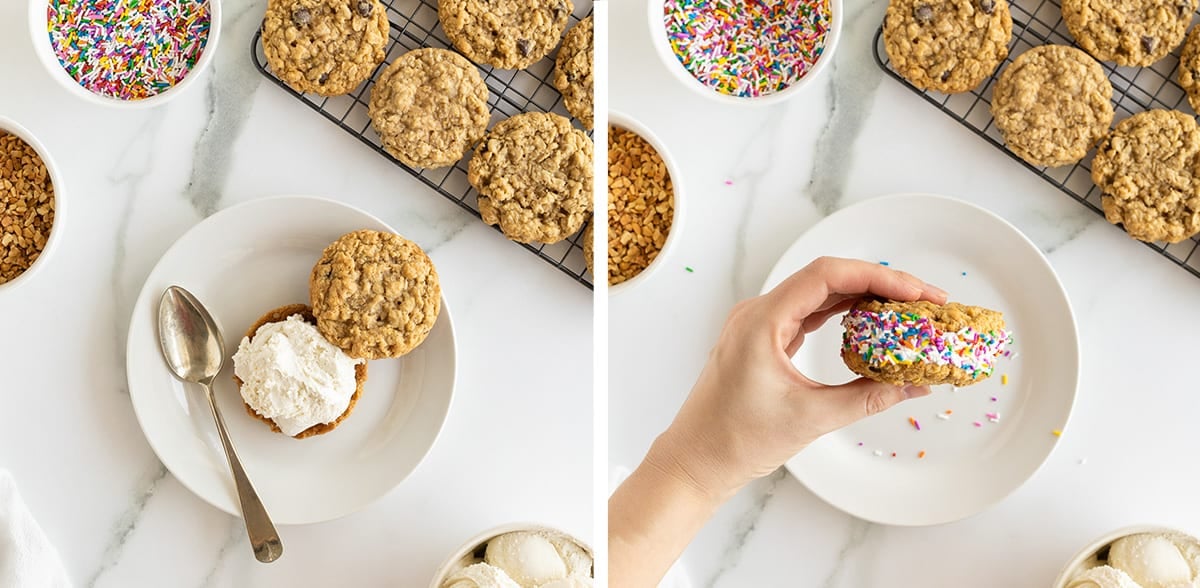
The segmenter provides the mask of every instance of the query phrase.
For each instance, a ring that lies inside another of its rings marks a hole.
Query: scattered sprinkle
[[[965,271],[963,271],[961,275],[965,277],[966,275],[967,277],[967,272]]]
[[[891,456],[893,458],[897,457],[897,453],[892,451]]]
[[[1003,385],[1007,385],[1009,380],[1008,375],[1006,374],[1002,374],[1001,379],[1001,384]]]
[[[955,393],[959,391],[959,389],[957,386],[953,385],[951,385],[951,391]]]
[[[859,442],[858,441],[857,446],[861,447],[865,444],[863,442]]]
[[[1080,458],[1078,461],[1078,465],[1082,466],[1086,465],[1087,461],[1088,461],[1086,457],[1084,458]]]
[[[1061,437],[1062,435],[1062,431],[1057,429],[1052,431],[1052,434],[1057,437]]]
[[[689,266],[685,266],[684,270],[685,269],[688,273],[694,273],[694,269],[693,268]]]
[[[1000,413],[986,413],[985,415],[988,421],[994,423],[998,423],[1000,420]]]
[[[909,423],[918,431],[922,430],[921,429],[920,423],[913,417],[910,416],[908,419]]]
[[[876,450],[872,453],[876,456],[879,457],[883,456],[883,452],[880,450]]]
[[[944,412],[936,414],[936,417],[942,420],[949,420],[952,413],[953,412],[948,410]]]
[[[998,400],[999,399],[995,396],[991,396],[990,399],[991,402],[997,402]]]
[[[140,100],[160,94],[172,88],[191,72],[207,44],[210,26],[210,0],[49,0],[47,8],[47,30],[51,45],[62,67],[84,88],[94,93],[124,100]]]
[[[883,266],[890,266],[890,262],[881,260],[880,262],[879,260],[879,264]]]
[[[935,328],[929,319],[914,313],[899,313],[894,311],[874,312],[855,309],[849,312],[841,322],[845,330],[843,337],[843,350],[857,354],[870,366],[891,365],[909,365],[923,362],[935,365],[951,365],[967,372],[975,379],[993,374],[997,358],[1009,356],[1008,346],[1012,344],[1012,335],[1006,330],[980,332],[969,326],[957,331],[945,331]]]
[[[973,424],[976,427],[982,427],[982,423],[978,421],[974,421]]]
[[[926,454],[926,451],[922,450],[918,452],[918,458],[921,459],[925,458]]]
[[[722,94],[744,97],[759,97],[782,91],[804,77],[823,54],[831,18],[829,0],[664,0],[664,23],[668,40],[676,57],[691,74],[703,84]]]
[[[733,181],[731,180],[725,180],[724,183],[727,186],[731,186],[733,185]]]

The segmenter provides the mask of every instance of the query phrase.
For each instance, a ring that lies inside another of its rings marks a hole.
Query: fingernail
[[[926,282],[923,286],[924,291],[928,293],[938,295],[942,297],[948,297],[948,292],[938,287],[933,285]]]

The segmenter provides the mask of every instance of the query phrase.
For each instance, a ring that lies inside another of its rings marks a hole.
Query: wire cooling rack
[[[1102,216],[1101,192],[1091,180],[1091,153],[1077,165],[1051,168],[1033,166],[1022,160],[1005,147],[1001,134],[993,122],[990,103],[994,84],[1000,73],[1017,56],[1029,49],[1046,44],[1055,44],[1076,46],[1063,20],[1059,2],[1052,0],[1009,0],[1013,22],[1013,40],[1008,58],[984,84],[968,92],[950,95],[922,90],[911,85],[890,67],[880,27],[874,40],[876,62],[886,73],[924,98],[930,103],[1023,165],[1035,174]],[[1152,108],[1175,109],[1192,112],[1185,93],[1176,81],[1179,48],[1149,67],[1118,67],[1111,63],[1101,62],[1114,88],[1115,122]],[[1200,278],[1200,242],[1194,237],[1175,244],[1145,243],[1151,248],[1194,275]]]
[[[479,217],[477,194],[466,179],[470,154],[452,167],[436,169],[412,168],[391,157],[381,146],[378,135],[371,127],[368,111],[369,98],[377,76],[392,61],[410,50],[426,47],[453,49],[439,25],[436,0],[382,0],[388,12],[390,28],[386,57],[367,82],[346,96],[326,97],[296,92],[272,73],[263,52],[260,29],[251,40],[251,56],[256,67],[266,78],[362,142],[474,216]],[[569,117],[560,94],[552,83],[555,51],[526,70],[502,70],[480,65],[481,72],[489,90],[489,104],[492,114],[491,124],[523,112],[552,112]],[[588,288],[593,288],[593,276],[587,269],[583,249],[583,229],[567,240],[553,244],[518,244]],[[592,12],[589,0],[576,0],[576,12],[568,18],[567,30]]]

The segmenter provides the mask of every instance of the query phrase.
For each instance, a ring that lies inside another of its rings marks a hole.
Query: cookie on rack
[[[981,307],[950,302],[942,306],[925,301],[902,302],[866,299],[855,304],[842,321],[843,330],[842,361],[856,374],[876,381],[897,385],[929,385],[950,384],[961,387],[979,382],[993,375],[998,359],[1010,356],[1013,335],[1007,329],[1002,313]]]
[[[1109,0],[1062,0],[1062,14],[1068,29],[1080,47],[1101,61],[1111,61],[1123,66],[1147,66],[1167,55],[1183,41],[1187,27],[1197,7],[1197,0],[1128,0],[1117,2]]]
[[[1023,52],[1001,73],[993,89],[991,111],[1008,149],[1032,165],[1052,167],[1076,163],[1108,132],[1114,116],[1112,102],[1113,88],[1099,63],[1079,49],[1060,45],[1045,45]]]
[[[438,0],[439,20],[448,38],[457,50],[473,61],[503,69],[525,69],[548,55],[558,44],[574,7],[571,0]]]
[[[1181,52],[1178,70],[1178,80],[1181,87],[1185,90],[1188,100],[1194,111],[1200,112],[1200,31],[1200,27],[1193,27],[1187,36]]]
[[[1162,241],[1176,243],[1200,232],[1200,129],[1193,117],[1179,111],[1156,109],[1137,114],[1120,122],[1100,144],[1092,164],[1092,179],[1102,192],[1102,206],[1108,222],[1123,225],[1127,233],[1134,238],[1145,242]]]
[[[468,170],[468,180],[479,193],[478,201],[481,217],[487,224],[498,225],[510,240],[525,243],[556,243],[578,232],[592,211],[593,177],[593,142],[584,132],[573,127],[567,118],[551,113],[523,113],[498,123],[476,148]]]
[[[951,93],[965,92],[974,88],[990,77],[1007,56],[1012,33],[1012,21],[1008,1],[1002,0],[890,0],[884,22],[884,45],[893,69],[912,84],[920,89]]]
[[[384,59],[389,27],[386,10],[379,0],[269,0],[262,27],[262,40],[264,52],[273,73],[296,91],[331,96],[349,93],[370,77],[373,71]]]
[[[359,230],[342,236],[327,247],[311,272],[310,281],[311,306],[321,335],[353,357],[371,360],[401,356],[411,351],[423,342],[437,321],[441,305],[440,281],[432,261],[418,245],[396,234],[371,230]]]
[[[557,54],[553,80],[555,86],[563,96],[564,104],[568,112],[579,121],[585,129],[593,129],[593,74],[594,30],[592,17],[588,16],[568,31]]]
[[[424,48],[407,52],[390,64],[376,82],[371,92],[369,112],[372,125],[380,136],[383,148],[395,158],[412,167],[435,168],[453,165],[484,136],[490,117],[488,105],[488,89],[477,69],[469,60],[452,51],[435,48]]]

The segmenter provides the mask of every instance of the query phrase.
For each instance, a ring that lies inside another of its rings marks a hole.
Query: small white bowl
[[[648,128],[633,118],[620,112],[609,111],[609,125],[634,132],[654,148],[664,162],[672,184],[673,215],[670,229],[663,247],[653,261],[636,276],[618,284],[609,286],[609,295],[616,295],[634,288],[638,284],[644,283],[666,263],[679,240],[679,236],[682,231],[684,217],[683,188],[683,179],[678,167],[666,148],[665,144]],[[606,277],[608,272],[602,272]]]
[[[189,73],[179,82],[165,91],[154,96],[138,100],[124,100],[95,93],[85,88],[74,79],[60,63],[52,47],[47,29],[47,15],[48,0],[29,0],[28,22],[35,53],[50,76],[62,85],[70,93],[90,103],[113,107],[131,109],[148,108],[164,104],[187,90],[206,69],[214,59],[220,35],[221,12],[221,0],[209,0],[210,12],[210,25],[207,42],[199,58]]]
[[[675,55],[668,40],[663,19],[664,0],[648,0],[648,23],[655,52],[675,78],[685,86],[697,93],[719,102],[728,104],[762,106],[778,103],[793,97],[814,83],[832,59],[838,44],[843,21],[841,0],[829,0],[830,18],[829,28],[826,33],[825,45],[821,56],[804,76],[783,90],[763,96],[755,97],[742,97],[721,93],[703,84],[687,70]],[[771,2],[780,0],[765,0]]]
[[[430,588],[440,588],[447,578],[462,567],[462,562],[480,547],[498,536],[512,532],[521,531],[533,531],[559,535],[572,541],[583,549],[594,559],[594,552],[588,544],[570,534],[558,529],[534,523],[510,523],[493,528],[478,534],[468,540],[439,567],[430,584]]]
[[[29,130],[12,120],[0,115],[0,133],[10,133],[32,146],[41,159],[47,170],[54,190],[54,219],[49,237],[43,249],[34,263],[20,275],[6,283],[0,283],[0,295],[14,290],[24,284],[30,282],[34,274],[47,264],[63,232],[63,184],[58,169],[44,145]]]
[[[1087,562],[1093,558],[1100,550],[1120,538],[1141,533],[1152,533],[1175,534],[1186,536],[1200,542],[1197,538],[1190,534],[1180,530],[1167,527],[1152,525],[1133,525],[1106,533],[1088,544],[1073,557],[1068,562],[1052,585],[1052,588],[1065,588],[1071,579],[1083,571]]]

